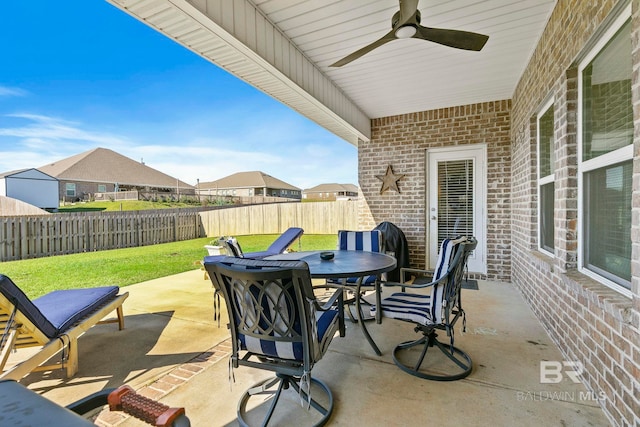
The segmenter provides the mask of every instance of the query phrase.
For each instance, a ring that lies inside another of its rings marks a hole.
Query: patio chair
[[[384,247],[383,236],[380,230],[375,229],[370,231],[352,231],[342,230],[338,231],[338,250],[351,250],[375,252],[382,253]],[[375,291],[376,305],[380,304],[380,279],[377,275],[363,276],[360,291],[360,295],[356,295],[357,289],[357,283],[360,278],[354,277],[327,280],[327,285],[338,284],[355,295],[352,297],[344,300],[347,307],[347,312],[352,322],[357,323],[356,319],[351,313],[350,306],[354,304],[357,298],[360,298],[360,302],[370,306],[370,303],[362,298],[363,294],[373,289]],[[376,316],[377,322],[380,323],[380,316]],[[324,285],[318,286],[323,287]]]
[[[239,258],[258,259],[264,258],[268,256],[281,254],[286,252],[297,239],[300,239],[304,232],[302,228],[294,227],[290,227],[275,240],[265,251],[246,253],[243,252],[236,238],[232,237],[221,237],[219,240],[220,244],[225,248],[227,255]],[[214,320],[218,321],[218,327],[220,320],[220,302],[219,298],[220,291],[216,289],[214,293]],[[202,264],[209,262],[215,262],[225,257],[220,255],[205,256]],[[205,269],[205,280],[208,275]]]
[[[466,323],[465,314],[461,304],[461,289],[468,256],[478,246],[474,237],[460,237],[455,239],[446,239],[442,242],[436,269],[432,271],[413,269],[402,269],[402,282],[394,285],[417,291],[430,288],[430,294],[415,292],[396,292],[381,301],[381,311],[383,316],[401,320],[415,324],[415,331],[423,335],[417,340],[404,342],[396,346],[393,352],[393,359],[396,365],[409,374],[426,379],[444,381],[458,380],[467,376],[472,372],[472,361],[468,354],[454,346],[454,327],[459,318],[463,317],[463,331]],[[438,349],[447,357],[434,357],[424,365],[428,350],[433,347]],[[449,338],[449,343],[441,343],[437,338],[437,330],[444,330]],[[405,281],[407,273],[417,278],[412,284]],[[427,277],[427,283],[421,283],[422,276]],[[377,308],[371,307],[374,314]]]
[[[244,393],[238,405],[237,415],[240,425],[245,426],[256,417],[263,418],[258,424],[266,426],[277,412],[274,423],[280,425],[284,419],[294,417],[292,422],[298,425],[299,421],[297,413],[302,411],[301,416],[312,418],[315,425],[321,426],[327,422],[333,410],[333,396],[327,384],[311,376],[312,368],[324,355],[343,319],[333,305],[342,306],[342,292],[336,291],[333,297],[322,307],[313,294],[308,264],[298,261],[272,261],[241,259],[229,257],[216,262],[205,264],[215,288],[222,291],[229,315],[232,343],[231,370],[241,365],[275,372],[275,377],[261,381]],[[268,394],[268,398],[254,399],[260,403],[272,397],[268,408],[259,406],[248,411],[247,407],[251,397]],[[280,398],[286,392],[295,391],[293,405],[290,399]],[[310,406],[318,412],[309,413]],[[300,406],[294,403],[299,400]]]
[[[227,251],[227,255],[242,258],[258,259],[273,255],[284,253],[291,247],[294,242],[302,236],[304,232],[302,228],[294,227],[290,227],[284,232],[264,251],[245,253],[244,254],[236,238],[230,237],[222,237],[220,241]]]
[[[12,379],[19,380],[30,372],[60,368],[65,369],[68,379],[76,374],[78,369],[78,338],[89,329],[98,323],[118,323],[120,331],[124,328],[124,319],[122,305],[129,293],[118,294],[119,288],[115,286],[54,291],[32,301],[6,276],[0,274],[0,328],[3,334],[0,343],[0,379]],[[4,372],[11,351],[29,347],[41,347],[41,349]],[[63,354],[60,363],[49,365],[41,365],[62,350]],[[101,320],[115,310],[117,314],[117,319]]]

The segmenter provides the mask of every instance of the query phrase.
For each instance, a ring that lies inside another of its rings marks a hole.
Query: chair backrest
[[[23,292],[17,285],[15,285],[8,276],[0,275],[0,320],[0,326],[4,332],[8,326],[10,327],[13,325],[7,325],[7,320],[16,315],[25,317],[19,320],[16,323],[29,322],[41,335],[40,341],[45,343],[47,338],[56,337],[57,329]]]
[[[461,288],[465,269],[469,254],[474,250],[477,245],[477,240],[473,237],[462,236],[455,239],[444,239],[442,243],[432,281],[436,282],[431,292],[431,317],[434,323],[439,324],[446,323],[449,319],[452,309],[459,306]]]
[[[382,234],[380,230],[360,231],[354,231],[340,230],[338,233],[338,245],[337,249],[342,250],[356,250],[374,252],[381,252],[383,248]]]
[[[299,362],[305,369],[310,370],[314,362],[320,359],[325,350],[319,341],[314,297],[308,265],[299,261],[268,261],[227,257],[215,263],[205,265],[214,284],[222,291],[226,303],[229,316],[233,351],[232,359],[235,365],[242,364],[253,366],[238,355],[240,351],[246,351],[254,355]]]
[[[381,230],[359,231],[354,231],[340,230],[338,233],[338,241],[337,250],[353,250],[373,252],[377,252],[379,253],[383,251],[383,239]],[[375,282],[378,276],[372,275],[363,278],[362,284],[370,284]],[[355,282],[357,278],[349,278],[347,282]]]
[[[227,255],[240,258],[243,258],[244,256],[243,252],[236,238],[232,237],[221,237],[219,240],[220,244],[226,249]]]
[[[295,240],[300,238],[304,232],[303,228],[294,227],[290,227],[283,233],[267,248],[267,252],[273,252],[274,254],[278,254],[282,253],[288,249],[292,245]]]

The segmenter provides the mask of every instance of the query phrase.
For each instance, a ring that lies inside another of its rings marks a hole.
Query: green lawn
[[[125,286],[194,269],[200,268],[199,262],[207,253],[203,246],[212,242],[211,237],[192,240],[148,246],[50,257],[0,263],[0,273],[9,277],[32,299],[57,289],[82,288],[109,285]],[[300,250],[316,250],[335,249],[337,242],[337,235],[302,235]],[[249,252],[265,250],[279,235],[236,236],[244,252]],[[299,250],[296,242],[291,249]]]
[[[143,210],[166,209],[192,207],[197,207],[200,205],[194,204],[190,204],[179,202],[157,202],[133,200],[123,200],[121,201],[105,201],[83,202],[78,202],[72,205],[61,206],[58,210],[61,212],[75,212],[98,211],[122,211]]]

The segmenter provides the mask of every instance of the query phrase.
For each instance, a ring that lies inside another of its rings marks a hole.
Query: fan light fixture
[[[419,0],[398,0],[400,9],[391,17],[391,29],[387,34],[334,63],[329,67],[340,67],[353,61],[373,50],[387,43],[395,40],[412,38],[427,41],[458,49],[473,51],[480,51],[488,40],[488,35],[458,30],[426,27],[421,25],[421,13],[418,9]]]
[[[416,32],[416,28],[410,25],[406,26],[404,26],[396,30],[395,35],[397,38],[402,39],[410,38],[414,36]]]

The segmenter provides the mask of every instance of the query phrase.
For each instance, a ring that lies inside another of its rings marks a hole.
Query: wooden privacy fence
[[[5,261],[119,248],[142,246],[204,237],[198,209],[168,209],[166,210],[114,212],[92,212],[14,217],[0,217],[0,261]]]
[[[248,206],[226,209],[213,210],[200,213],[205,234],[210,237],[257,234],[278,234],[290,227],[300,227],[304,229],[305,234],[336,234],[339,229],[357,229],[358,223],[358,203],[353,201],[337,201],[335,202],[289,203],[268,204]]]
[[[217,237],[224,235],[278,234],[290,227],[302,227],[307,234],[335,234],[340,229],[357,229],[358,217],[357,202],[339,201],[333,202],[268,204],[237,207],[222,207],[213,210],[191,209],[172,209],[148,211],[94,212],[4,217],[0,217],[0,261],[5,261],[148,245],[193,239],[206,236]]]

